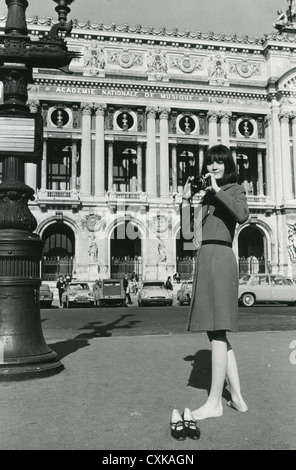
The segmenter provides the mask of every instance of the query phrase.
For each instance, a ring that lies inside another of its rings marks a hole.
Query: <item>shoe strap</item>
[[[177,427],[184,428],[184,422],[182,421],[178,421],[176,422],[170,422],[170,425],[171,429],[176,430]]]

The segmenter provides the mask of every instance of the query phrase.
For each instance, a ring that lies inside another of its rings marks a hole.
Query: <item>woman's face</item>
[[[213,161],[214,162],[207,165],[207,170],[208,172],[213,174],[216,180],[217,179],[222,179],[224,175],[225,167],[224,163],[223,162],[219,162]]]

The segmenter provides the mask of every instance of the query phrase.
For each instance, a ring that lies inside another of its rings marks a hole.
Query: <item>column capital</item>
[[[38,112],[40,105],[40,101],[38,100],[28,100],[27,104],[29,107],[31,113],[38,113]]]
[[[159,108],[158,110],[160,119],[168,119],[170,114],[171,109],[169,108]]]
[[[280,112],[279,115],[279,119],[281,124],[288,123],[289,123],[289,121],[291,114],[288,112]]]
[[[207,113],[207,117],[209,122],[217,122],[218,117],[218,113],[215,111],[208,111]]]
[[[220,114],[220,119],[222,123],[229,123],[230,117],[231,119],[232,113],[229,111],[220,111],[219,116]]]
[[[265,116],[264,119],[264,123],[266,127],[270,126],[272,123],[272,118],[270,114],[269,114]]]
[[[96,117],[97,116],[104,116],[107,108],[107,104],[105,103],[94,103],[93,109],[94,109]]]
[[[295,111],[291,111],[290,116],[293,124],[295,124],[296,122],[296,113]]]
[[[157,109],[152,107],[148,107],[146,108],[147,118],[149,118],[156,119],[156,115]]]
[[[93,103],[81,103],[82,114],[85,115],[91,115],[93,110]]]

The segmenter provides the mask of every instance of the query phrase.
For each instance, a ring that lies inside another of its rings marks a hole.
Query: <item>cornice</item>
[[[109,36],[112,41],[112,33],[116,37],[121,36],[125,36],[127,42],[131,39],[137,36],[139,42],[144,40],[153,45],[155,41],[159,45],[168,45],[188,47],[192,46],[191,41],[200,41],[224,43],[228,49],[228,44],[246,45],[260,47],[270,39],[278,36],[284,40],[285,34],[274,33],[266,34],[261,38],[259,36],[249,37],[248,35],[240,36],[237,34],[215,33],[211,31],[206,33],[199,31],[193,32],[187,29],[181,31],[177,28],[169,29],[165,27],[155,27],[151,25],[146,27],[139,25],[132,26],[128,24],[118,25],[116,23],[104,24],[103,22],[93,23],[89,20],[82,22],[74,18],[72,32],[70,37],[77,35],[80,37],[90,35],[89,39],[96,33],[98,35],[103,34]],[[58,22],[49,17],[43,19],[36,16],[26,18],[29,31],[35,28],[48,29]],[[0,17],[0,22],[6,22],[6,14]],[[103,35],[101,39],[105,39]]]

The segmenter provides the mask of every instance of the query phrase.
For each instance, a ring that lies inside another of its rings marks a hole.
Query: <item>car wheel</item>
[[[254,305],[255,301],[255,296],[251,293],[246,293],[242,295],[241,299],[242,305],[246,307],[250,307]]]

